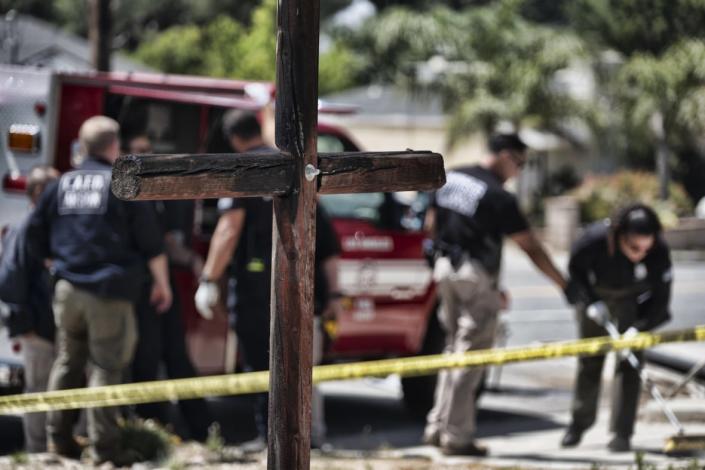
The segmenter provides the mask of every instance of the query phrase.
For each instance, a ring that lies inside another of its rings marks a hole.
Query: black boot
[[[561,447],[566,448],[574,447],[578,445],[582,438],[582,432],[572,427],[569,427],[566,432],[561,441]]]
[[[619,436],[620,435],[615,435],[608,445],[608,449],[612,452],[627,452],[631,450],[630,439],[629,437]]]

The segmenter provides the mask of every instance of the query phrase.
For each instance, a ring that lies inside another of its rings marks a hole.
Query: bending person
[[[610,221],[597,223],[589,227],[584,234],[573,246],[569,263],[571,279],[569,291],[574,293],[581,338],[606,336],[605,330],[586,315],[587,306],[594,304],[599,308],[606,308],[620,332],[628,336],[655,328],[670,320],[669,306],[672,278],[672,270],[668,247],[662,237],[662,228],[658,218],[652,209],[642,204],[634,204],[622,210]],[[615,435],[607,446],[612,452],[628,451],[633,433],[641,386],[639,372],[620,356],[615,372],[612,407],[611,432]],[[575,389],[571,423],[561,443],[564,448],[578,445],[584,432],[595,423],[600,387],[601,376],[605,356],[580,357]],[[643,354],[635,352],[641,363]]]

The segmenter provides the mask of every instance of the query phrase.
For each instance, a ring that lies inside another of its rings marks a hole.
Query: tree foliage
[[[4,13],[13,10],[22,13],[34,16],[41,19],[52,20],[56,15],[56,10],[53,3],[45,0],[0,0],[0,13]]]
[[[389,8],[402,7],[417,11],[423,11],[432,9],[439,6],[444,6],[450,9],[461,11],[469,8],[476,7],[487,6],[493,3],[498,3],[503,0],[370,0],[376,7],[379,12]],[[567,22],[566,7],[573,0],[526,0],[522,2],[519,13],[527,19],[541,23],[550,23],[563,24]]]
[[[484,7],[455,11],[441,6],[425,12],[418,12],[403,8],[390,9],[371,22],[359,38],[355,39],[357,47],[369,52],[370,76],[381,81],[390,80],[408,87],[439,93],[443,99],[445,108],[451,115],[449,138],[451,144],[470,133],[478,131],[491,132],[500,122],[507,121],[517,126],[528,124],[560,132],[564,119],[579,114],[581,107],[555,79],[556,73],[569,65],[582,51],[581,45],[577,38],[562,30],[542,26],[528,21],[518,14],[522,2],[500,1]]]
[[[656,140],[653,125],[654,116],[661,115],[666,142],[674,156],[671,163],[676,176],[683,181],[691,195],[696,199],[705,195],[702,180],[705,175],[705,161],[702,157],[703,146],[700,138],[705,132],[705,44],[700,40],[685,40],[673,45],[660,54],[636,53],[621,67],[615,79],[615,100],[618,105],[616,112],[623,133],[617,141],[621,153],[631,157],[632,162],[653,167]]]
[[[155,32],[179,25],[202,25],[213,21],[218,17],[224,15],[241,22],[248,22],[254,9],[260,4],[260,0],[200,0],[196,1],[186,0],[112,0],[113,22],[113,29],[118,47],[125,47],[131,50],[135,48],[147,37]],[[51,1],[21,0],[27,3],[41,3],[53,6],[50,12],[42,16],[46,20],[56,23],[74,33],[86,36],[88,28],[88,2],[84,0],[55,0]],[[19,9],[30,14],[34,14],[32,10]]]
[[[705,0],[576,0],[569,3],[567,7],[571,23],[583,36],[601,46],[611,48],[627,56],[637,52],[649,52],[657,55],[682,40],[698,38],[705,38]]]
[[[116,48],[136,49],[142,42],[156,33],[175,26],[202,26],[214,22],[222,15],[248,26],[254,18],[253,13],[261,4],[262,0],[130,0],[112,0],[114,43]],[[88,14],[88,0],[0,0],[0,12],[5,12],[11,9],[54,23],[76,34],[87,36],[89,15]],[[352,0],[327,0],[321,3],[321,17],[325,19],[350,4]]]
[[[705,174],[704,146],[701,139],[705,114],[705,77],[703,71],[705,30],[701,27],[705,20],[705,0],[576,0],[568,9],[571,22],[588,43],[592,44],[596,63],[601,64],[601,50],[610,49],[618,53],[619,58],[606,68],[598,66],[598,87],[608,106],[596,107],[603,115],[595,128],[597,136],[608,136],[607,152],[634,166],[652,170],[655,165],[655,139],[651,121],[656,114],[662,115],[667,145],[672,153],[671,166],[675,177],[684,183],[690,195],[695,199],[705,196],[705,188],[702,184]]]
[[[669,135],[675,135],[679,129],[688,134],[699,134],[705,131],[705,44],[697,39],[676,43],[659,56],[643,53],[635,54],[621,69],[617,78],[619,85],[619,96],[628,125],[641,129],[649,127],[652,116],[657,112],[663,115],[664,127]]]
[[[151,39],[142,43],[135,53],[135,57],[143,62],[164,72],[257,80],[274,80],[276,59],[276,0],[264,0],[254,12],[248,26],[222,15],[203,26],[193,25],[171,27],[160,33],[155,33]],[[338,41],[329,51],[321,56],[319,80],[321,94],[342,89],[352,84],[360,67],[357,57]]]

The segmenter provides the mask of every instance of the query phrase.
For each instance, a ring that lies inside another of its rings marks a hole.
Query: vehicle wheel
[[[433,405],[435,388],[437,380],[437,374],[432,375],[402,378],[401,381],[404,403],[408,410],[413,414],[424,418]],[[444,333],[437,318],[435,309],[430,318],[424,342],[418,355],[424,355],[439,354],[443,351],[444,345]]]

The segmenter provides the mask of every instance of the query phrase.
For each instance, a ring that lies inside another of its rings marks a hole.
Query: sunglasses
[[[641,255],[646,254],[650,251],[651,247],[652,246],[642,246],[638,244],[632,243],[628,242],[625,242],[623,246],[630,252],[635,255]]]
[[[509,151],[508,153],[510,157],[510,158],[519,169],[523,168],[526,164],[527,160],[526,156],[518,152],[513,151]]]

